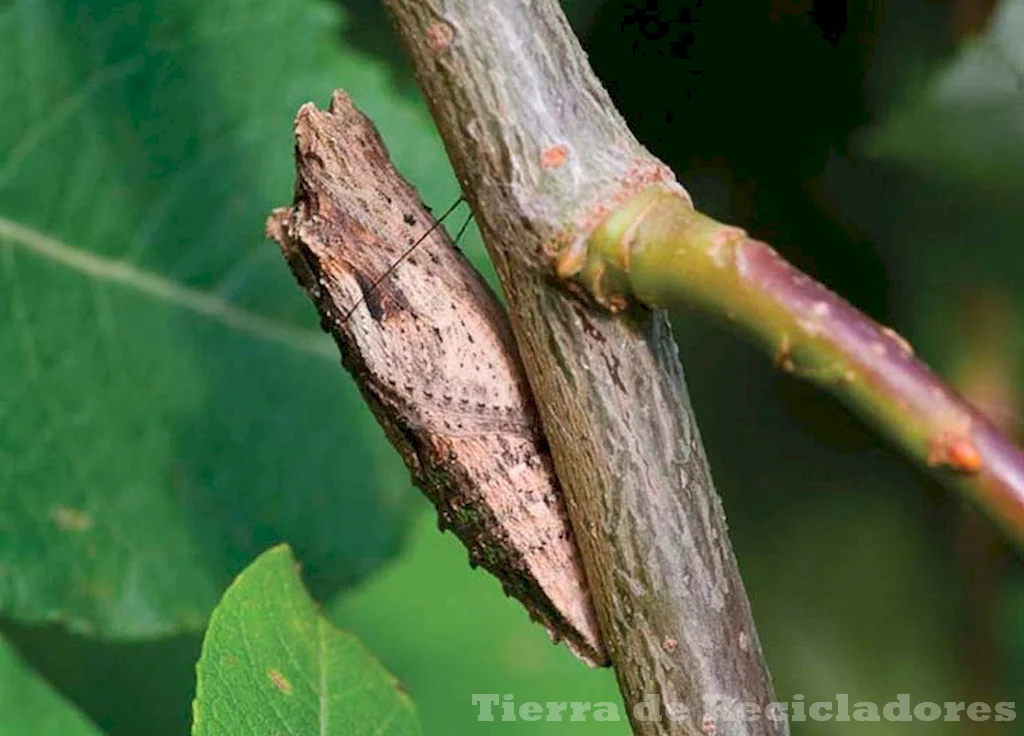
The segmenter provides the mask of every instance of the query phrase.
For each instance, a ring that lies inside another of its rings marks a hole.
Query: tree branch
[[[694,210],[689,200],[668,189],[654,187],[635,197],[596,229],[586,249],[562,257],[561,273],[574,276],[592,296],[612,308],[632,297],[649,306],[672,307],[696,305],[731,321],[765,347],[783,370],[809,380],[837,396],[895,441],[906,453],[948,486],[962,490],[982,506],[1018,544],[1024,543],[1024,452],[960,397],[915,356],[909,343],[890,329],[881,326],[782,259],[767,244],[749,238],[743,230],[722,224]]]
[[[727,720],[705,711],[704,697],[715,695],[765,707],[773,700],[771,685],[683,381],[682,370],[665,314],[639,309],[617,316],[586,307],[553,278],[551,263],[560,251],[580,245],[608,212],[654,182],[672,186],[672,173],[638,144],[593,75],[573,33],[554,0],[385,0],[408,50],[455,169],[503,283],[517,341],[550,444],[607,647],[637,734],[785,734],[785,723],[767,718]]]

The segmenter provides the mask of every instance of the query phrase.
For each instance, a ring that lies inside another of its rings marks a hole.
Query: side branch
[[[695,210],[688,200],[667,189],[652,187],[615,212],[594,232],[585,251],[563,255],[561,270],[566,276],[575,275],[594,298],[613,309],[632,297],[651,307],[697,306],[730,320],[764,346],[783,370],[811,381],[837,396],[885,433],[942,482],[963,491],[988,511],[1018,543],[1024,543],[1024,453],[915,357],[910,344],[891,329],[880,326],[832,292],[788,263],[766,244],[750,238],[743,230],[721,224]]]

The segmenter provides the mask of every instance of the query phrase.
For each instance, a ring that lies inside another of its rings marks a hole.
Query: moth
[[[552,462],[507,318],[495,295],[437,225],[413,187],[397,172],[375,127],[340,90],[325,112],[308,103],[299,110],[295,123],[297,180],[293,205],[273,211],[267,223],[268,235],[278,243],[293,273],[316,307],[323,326],[338,343],[343,361],[388,437],[408,466],[414,482],[436,506],[440,527],[452,530],[468,549],[471,564],[483,566],[545,626],[554,641],[562,640],[583,660],[597,667],[608,662]]]

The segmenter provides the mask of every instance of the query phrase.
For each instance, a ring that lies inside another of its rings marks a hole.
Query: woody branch
[[[582,50],[555,0],[385,0],[414,64],[419,81],[502,282],[517,343],[548,439],[606,646],[637,734],[782,734],[787,725],[768,719],[716,721],[704,711],[703,697],[710,694],[766,708],[775,697],[684,384],[682,370],[665,314],[640,308],[619,316],[588,306],[554,277],[553,263],[564,240],[584,240],[607,212],[657,181],[681,193],[669,170],[637,143],[589,67]],[[668,705],[677,717],[684,708],[689,717],[670,719]],[[647,712],[633,708],[654,700]]]

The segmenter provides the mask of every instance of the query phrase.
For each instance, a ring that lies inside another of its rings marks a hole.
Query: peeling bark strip
[[[552,464],[506,316],[492,293],[439,227],[425,237],[413,254],[385,278],[380,279],[435,222],[415,191],[396,171],[375,128],[343,92],[336,92],[328,113],[307,104],[300,109],[296,122],[297,187],[294,206],[276,210],[267,222],[268,234],[279,243],[295,276],[308,293],[341,350],[343,360],[392,443],[399,450],[416,483],[438,508],[440,526],[451,528],[469,549],[471,564],[481,564],[547,628],[553,640],[563,639],[572,651],[593,666],[607,662]]]

